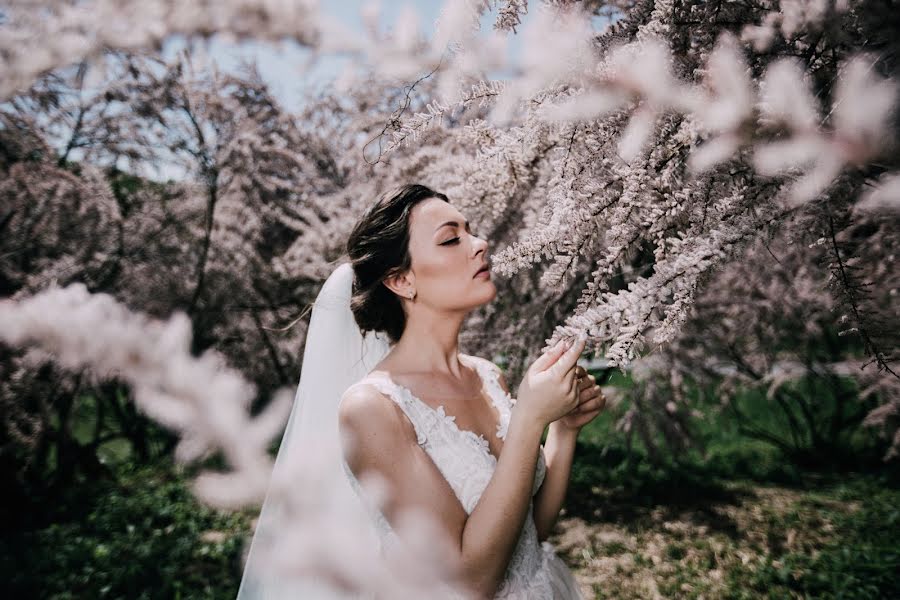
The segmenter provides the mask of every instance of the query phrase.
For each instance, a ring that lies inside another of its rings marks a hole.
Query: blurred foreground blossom
[[[863,194],[859,202],[855,207],[855,211],[863,211],[885,209],[895,211],[900,211],[900,175],[895,174],[882,177],[878,181],[874,187]]]
[[[286,453],[287,463],[270,482],[274,467],[266,449],[271,439],[283,429],[291,404],[290,390],[280,389],[265,410],[254,418],[248,410],[255,389],[211,351],[195,358],[190,353],[190,321],[178,312],[162,323],[128,309],[106,294],[90,294],[82,283],[63,288],[52,287],[27,299],[0,301],[0,341],[52,356],[61,366],[74,370],[87,370],[96,378],[121,378],[132,387],[136,404],[146,415],[182,436],[175,453],[179,463],[194,462],[221,450],[232,470],[224,472],[203,471],[194,482],[194,493],[207,504],[228,510],[257,505],[267,494],[272,510],[283,511],[291,527],[264,538],[255,547],[273,580],[282,581],[286,592],[292,585],[303,586],[312,578],[326,589],[396,598],[444,597],[465,598],[463,589],[434,587],[449,580],[447,547],[439,542],[438,528],[427,513],[402,514],[396,528],[404,542],[381,550],[375,540],[363,537],[369,524],[348,506],[337,505],[329,491],[345,474],[319,462],[314,454],[301,456]],[[363,487],[379,508],[386,490],[377,480],[365,480]],[[409,569],[414,559],[420,568]]]
[[[784,123],[792,135],[786,140],[769,143],[756,149],[754,163],[760,174],[773,175],[798,166],[807,167],[807,172],[792,186],[791,195],[795,203],[804,202],[820,194],[846,166],[863,166],[880,155],[890,144],[889,132],[897,101],[898,87],[895,82],[876,77],[870,72],[874,62],[873,57],[855,56],[843,66],[843,76],[837,81],[831,113],[832,131],[819,131],[820,115],[802,69],[796,61],[786,59],[771,67],[766,76],[763,112],[766,118]]]
[[[90,294],[84,285],[76,283],[63,288],[52,287],[29,298],[0,301],[0,339],[13,346],[30,346],[50,355],[61,365],[69,369],[86,369],[99,378],[121,378],[132,386],[137,406],[150,417],[181,436],[175,458],[184,463],[196,461],[215,451],[222,451],[233,470],[228,473],[204,472],[195,481],[195,491],[204,502],[224,508],[235,508],[259,502],[264,497],[272,464],[266,450],[268,443],[282,429],[290,409],[290,390],[280,390],[263,414],[251,418],[248,407],[255,390],[238,372],[227,368],[215,353],[208,352],[198,358],[190,355],[190,321],[182,314],[174,314],[165,322],[156,321],[129,310],[107,294]]]

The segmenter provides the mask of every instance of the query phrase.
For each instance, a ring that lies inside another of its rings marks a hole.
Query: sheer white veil
[[[347,575],[335,561],[350,563],[356,558],[363,560],[377,543],[377,534],[369,512],[345,475],[337,419],[339,401],[346,389],[369,373],[391,347],[385,334],[370,332],[364,338],[352,315],[350,303],[354,273],[350,262],[343,262],[328,277],[315,301],[307,334],[300,378],[294,402],[273,469],[273,473],[247,557],[237,599],[244,600],[287,598],[353,598],[333,584]],[[366,570],[357,563],[357,570]]]

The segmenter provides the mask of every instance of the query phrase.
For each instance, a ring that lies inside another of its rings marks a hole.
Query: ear
[[[383,283],[387,288],[402,298],[408,298],[409,294],[415,289],[415,278],[410,269],[407,271],[401,274],[393,275],[385,279]]]

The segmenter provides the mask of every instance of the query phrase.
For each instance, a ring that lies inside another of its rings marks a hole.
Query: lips
[[[482,266],[475,274],[473,277],[477,276],[480,273],[489,270],[490,266],[490,262],[485,262]]]

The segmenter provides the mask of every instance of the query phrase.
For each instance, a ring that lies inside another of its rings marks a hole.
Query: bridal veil
[[[369,332],[364,338],[349,309],[354,273],[350,262],[343,262],[328,277],[315,301],[307,334],[300,378],[293,405],[277,456],[269,486],[248,553],[237,600],[270,600],[286,598],[348,598],[361,577],[366,577],[364,565],[377,550],[377,537],[367,509],[342,471],[342,456],[337,419],[339,402],[346,389],[370,372],[391,347],[383,333]]]

